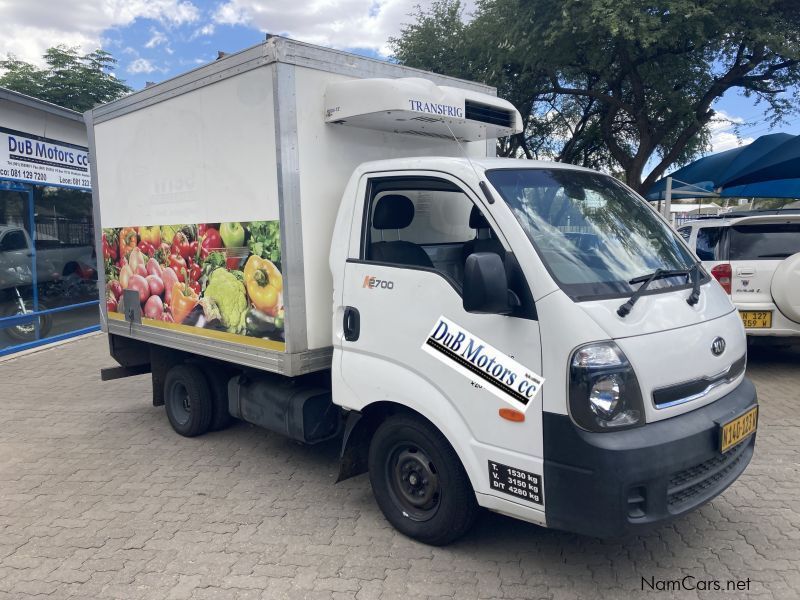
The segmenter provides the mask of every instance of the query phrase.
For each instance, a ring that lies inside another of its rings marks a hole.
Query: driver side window
[[[435,270],[460,288],[463,282],[464,265],[469,254],[476,252],[495,252],[504,258],[505,250],[480,210],[459,187],[447,181],[434,178],[387,178],[372,180],[369,191],[367,218],[365,222],[362,255],[364,260],[401,267]]]

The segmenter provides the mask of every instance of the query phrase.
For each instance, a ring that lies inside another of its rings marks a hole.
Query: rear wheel
[[[181,364],[173,367],[168,371],[164,381],[164,400],[167,416],[171,425],[176,432],[185,437],[193,437],[205,433],[209,430],[212,418],[213,404],[211,391],[206,378],[199,366],[188,364]]]
[[[389,522],[403,534],[428,544],[445,545],[463,535],[471,526],[479,510],[473,490],[466,473],[454,450],[439,431],[422,418],[409,415],[392,416],[379,426],[372,439],[369,454],[369,475],[376,501]]]

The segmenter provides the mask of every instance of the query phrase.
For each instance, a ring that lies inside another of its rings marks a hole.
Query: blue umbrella
[[[744,151],[745,147],[740,147],[708,156],[697,160],[685,166],[670,174],[673,179],[673,190],[677,190],[685,184],[689,184],[688,191],[695,191],[699,188],[710,193],[717,187],[717,179],[738,156]],[[650,200],[664,199],[666,187],[666,176],[652,185],[645,197]]]
[[[723,188],[720,194],[721,197],[768,198],[800,198],[800,178],[793,179],[785,179],[754,183]]]
[[[800,137],[782,133],[761,136],[749,145],[704,157],[670,174],[673,179],[673,191],[686,196],[698,191],[711,192],[717,190],[722,196],[769,197],[800,197]],[[646,196],[650,201],[665,198],[666,178],[662,178],[651,187]]]
[[[795,136],[771,151],[754,160],[748,165],[744,166],[737,172],[724,178],[723,184],[725,187],[753,183],[759,183],[793,178],[800,178],[800,136]],[[757,140],[751,146],[757,144]]]

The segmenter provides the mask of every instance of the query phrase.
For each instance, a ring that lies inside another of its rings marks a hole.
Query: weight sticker
[[[488,461],[490,487],[494,490],[531,502],[542,505],[542,488],[540,475],[535,474],[492,461]]]
[[[530,371],[522,365],[443,316],[437,322],[422,346],[422,350],[459,372],[474,382],[476,377],[480,379],[480,384],[496,396],[512,405],[516,409],[525,411],[540,390],[545,380],[541,376]]]

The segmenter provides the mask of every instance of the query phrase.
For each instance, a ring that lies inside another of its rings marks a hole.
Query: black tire
[[[374,495],[381,510],[389,522],[404,535],[431,545],[446,545],[465,534],[472,525],[478,513],[478,507],[471,483],[456,453],[441,433],[424,419],[411,415],[394,415],[379,425],[371,441],[369,452],[369,474]]]
[[[215,431],[222,430],[230,426],[234,419],[230,414],[228,406],[228,382],[230,375],[226,369],[213,364],[205,371],[210,385],[213,403],[210,430]]]
[[[164,381],[164,399],[167,416],[172,427],[179,434],[186,437],[194,437],[207,432],[210,427],[213,409],[213,403],[211,391],[207,380],[203,372],[198,366],[190,364],[178,364],[169,370]]]
[[[34,341],[38,339],[42,339],[48,336],[52,327],[52,316],[48,314],[39,317],[39,335],[37,339],[35,328],[35,321],[32,321],[0,330],[12,341],[22,343]],[[5,317],[9,317],[20,316],[24,314],[16,300],[4,306],[0,312],[0,316]],[[33,304],[31,299],[25,299],[24,301],[27,312],[33,312]],[[47,310],[47,306],[39,301],[39,310]]]

